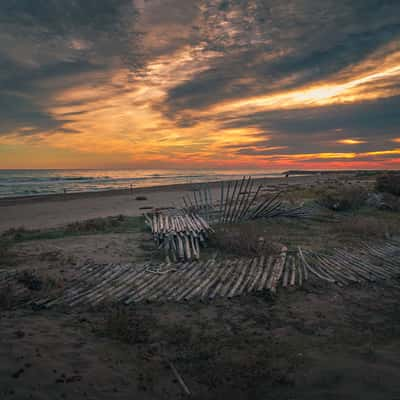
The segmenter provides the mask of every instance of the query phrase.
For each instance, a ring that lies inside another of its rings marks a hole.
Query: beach
[[[22,227],[29,229],[51,228],[74,222],[95,218],[100,218],[119,215],[138,216],[153,208],[174,207],[180,207],[184,206],[182,198],[191,194],[194,189],[206,184],[201,183],[197,184],[185,184],[121,190],[35,196],[30,196],[0,199],[0,232],[8,229]],[[265,190],[284,190],[287,186],[300,185],[312,185],[322,181],[336,179],[331,176],[322,177],[312,175],[308,176],[296,176],[288,178],[263,178],[255,179],[256,184],[263,185]],[[208,182],[213,198],[216,202],[219,196],[220,182]],[[137,197],[145,197],[145,200],[136,200]]]
[[[98,192],[74,193],[0,199],[0,356],[5,362],[0,365],[0,398],[52,400],[56,398],[93,399],[169,399],[190,396],[195,399],[246,398],[258,399],[273,398],[319,399],[331,396],[357,400],[360,394],[371,400],[397,398],[399,393],[399,295],[397,250],[400,246],[400,213],[365,205],[346,212],[323,209],[318,218],[263,218],[218,226],[201,248],[200,261],[168,263],[141,214],[183,206],[183,197],[209,185],[215,205],[219,202],[220,182],[206,184],[187,184]],[[292,208],[318,201],[332,189],[342,197],[349,193],[357,200],[360,191],[374,191],[375,178],[348,173],[256,179],[254,187],[263,183],[260,201],[272,198],[277,194]],[[387,238],[390,254],[388,268],[382,271],[382,259],[376,264],[360,263],[358,258],[342,259],[343,267],[330,264],[323,270],[307,267],[308,277],[299,273],[298,247],[325,261],[338,249],[359,249],[364,240],[373,246],[385,245]],[[269,244],[285,249],[285,273],[281,273],[276,291],[268,288],[274,281],[276,264],[269,261],[281,256]],[[241,292],[234,296],[222,291],[215,297],[213,291],[222,286]],[[257,276],[261,285],[250,290],[250,280]],[[266,265],[263,274],[252,274],[259,265]],[[260,237],[267,246],[253,250]],[[198,295],[190,299],[188,290]],[[146,291],[150,296],[138,300]],[[372,271],[379,279],[370,279]],[[293,278],[294,265],[298,274]]]

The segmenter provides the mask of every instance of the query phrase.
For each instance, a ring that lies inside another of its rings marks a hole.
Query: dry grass
[[[135,232],[142,231],[144,230],[144,222],[142,218],[138,217],[131,217],[121,215],[113,217],[99,218],[82,221],[78,221],[59,228],[41,229],[27,229],[23,227],[7,230],[0,235],[0,257],[1,255],[2,242],[6,242],[10,245],[19,242],[34,240],[41,240],[60,239],[69,236],[89,235],[93,234],[110,233]]]
[[[210,236],[210,245],[215,248],[225,253],[241,256],[256,256],[276,253],[280,250],[278,244],[273,243],[265,237],[265,233],[261,225],[251,222],[235,225],[221,226],[216,228],[214,233]]]
[[[65,230],[69,233],[84,232],[89,232],[106,231],[112,228],[118,227],[125,221],[125,217],[122,215],[116,217],[100,218],[92,219],[84,221],[78,221],[67,225]]]
[[[335,233],[351,240],[364,239],[362,240],[383,239],[400,234],[400,228],[399,221],[386,219],[376,216],[367,216],[360,215],[356,216],[349,216],[339,223],[333,225],[333,229]]]

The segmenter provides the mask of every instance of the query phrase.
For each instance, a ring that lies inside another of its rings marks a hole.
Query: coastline
[[[138,216],[153,208],[172,207],[179,207],[183,205],[182,197],[191,194],[194,188],[205,183],[181,184],[140,188],[129,190],[116,190],[101,192],[90,192],[56,195],[50,195],[10,198],[0,199],[0,233],[8,229],[22,227],[29,229],[53,228],[77,221],[120,215],[133,216]],[[266,191],[273,191],[289,185],[306,185],[315,183],[319,179],[315,176],[300,176],[288,178],[254,178],[255,185],[263,184]],[[214,200],[218,199],[221,180],[208,183]],[[139,196],[144,196],[145,200],[135,200]]]
[[[40,202],[67,201],[88,198],[106,197],[108,196],[131,195],[146,193],[150,193],[156,191],[164,191],[191,190],[196,187],[204,185],[208,185],[213,188],[220,186],[221,182],[227,183],[233,180],[218,180],[216,181],[194,183],[182,183],[141,187],[135,187],[131,190],[131,188],[93,191],[74,192],[68,193],[46,194],[16,196],[12,196],[0,198],[0,207],[19,204]],[[270,184],[274,182],[280,184],[287,182],[287,178],[279,176],[280,177],[271,177],[253,178],[253,181],[257,184]],[[313,176],[302,175],[300,176],[291,176],[289,181],[306,178],[315,179]]]

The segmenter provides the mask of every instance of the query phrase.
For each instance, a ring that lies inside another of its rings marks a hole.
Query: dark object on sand
[[[138,196],[134,199],[138,201],[143,201],[147,200],[147,197],[145,196]]]

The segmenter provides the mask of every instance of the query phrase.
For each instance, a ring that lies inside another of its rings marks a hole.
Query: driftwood
[[[166,360],[166,361],[180,385],[186,395],[190,396],[191,394],[190,390],[189,389],[185,383],[182,377],[177,370],[172,362],[167,359]]]

